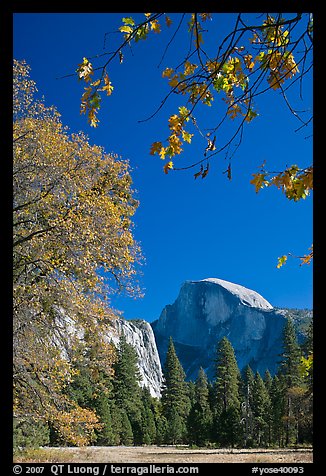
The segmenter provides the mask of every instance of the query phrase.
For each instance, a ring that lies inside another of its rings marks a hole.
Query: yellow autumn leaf
[[[169,170],[173,169],[173,163],[174,162],[170,161],[164,165],[163,169],[165,174],[168,174]]]
[[[111,95],[114,88],[107,74],[106,75],[104,78],[104,84],[105,84],[101,90],[102,91],[106,91],[108,96],[110,96]]]
[[[258,192],[263,186],[268,184],[268,182],[269,181],[265,180],[266,174],[264,173],[259,173],[255,174],[252,174],[254,178],[249,182],[254,185],[256,193],[258,193]]]
[[[77,74],[78,72],[79,79],[83,79],[87,82],[89,82],[91,80],[91,76],[94,74],[93,69],[92,63],[86,58],[84,56],[83,61],[83,63],[79,64],[77,70]]]
[[[164,77],[168,77],[169,78],[172,74],[174,71],[174,69],[172,68],[167,67],[163,72],[162,75],[163,79]]]
[[[180,121],[180,117],[176,114],[175,114],[171,116],[168,121],[169,123],[169,128],[174,131],[177,135],[180,135],[182,129],[182,125]]]
[[[278,261],[277,268],[281,268],[286,262],[287,261],[287,257],[288,256],[284,255],[280,257],[279,256]]]
[[[162,160],[164,160],[167,152],[167,148],[166,148],[162,146],[159,152],[159,155]]]
[[[131,26],[127,25],[124,25],[119,27],[119,31],[122,32],[129,34],[133,32],[133,30]]]
[[[173,152],[173,155],[180,154],[182,151],[182,146],[181,148],[182,143],[180,139],[176,134],[172,134],[169,138],[168,140],[171,148],[172,148]]]
[[[193,74],[197,67],[198,67],[197,65],[192,63],[188,61],[185,62],[184,71],[184,75],[187,76]]]
[[[175,88],[179,83],[179,79],[178,75],[174,75],[169,81],[169,86],[170,84],[171,88]]]
[[[100,85],[101,81],[100,79],[97,80],[91,83],[91,86],[96,87],[99,85]]]
[[[250,70],[252,70],[255,64],[255,63],[252,58],[253,58],[251,54],[248,54],[244,56],[244,60],[246,67]]]
[[[191,138],[192,138],[194,134],[192,134],[188,132],[183,129],[182,130],[182,137],[185,142],[190,143],[191,143]]]
[[[151,29],[152,29],[154,33],[160,33],[161,31],[160,25],[157,19],[154,20],[150,22]]]

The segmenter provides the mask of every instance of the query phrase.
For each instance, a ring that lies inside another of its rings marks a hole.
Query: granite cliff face
[[[162,372],[160,360],[153,331],[151,325],[146,321],[138,319],[129,321],[122,318],[116,318],[106,329],[104,333],[104,337],[108,342],[112,341],[117,347],[119,344],[120,336],[124,334],[127,342],[133,346],[136,351],[138,358],[138,365],[141,377],[140,385],[148,388],[152,396],[160,398],[161,394],[162,378]],[[55,344],[61,351],[63,357],[69,360],[69,350],[72,344],[72,340],[76,338],[82,342],[84,338],[84,332],[76,327],[74,322],[63,308],[56,308],[56,325],[58,333]]]
[[[249,363],[254,371],[258,370],[262,375],[267,368],[273,374],[277,371],[279,356],[282,351],[282,333],[286,318],[284,310],[275,310],[272,305],[256,292],[239,285],[215,278],[210,278],[199,281],[188,281],[184,283],[176,300],[172,305],[167,305],[163,310],[158,320],[152,323],[161,361],[164,362],[170,335],[172,336],[178,357],[186,373],[187,379],[196,379],[199,367],[202,366],[211,380],[214,376],[214,364],[216,345],[223,336],[227,337],[233,345],[240,371]]]
[[[129,321],[118,317],[112,324],[112,328],[108,329],[106,336],[107,339],[112,340],[115,345],[119,345],[119,339],[122,334],[126,336],[126,341],[134,347],[137,353],[139,370],[142,378],[140,384],[147,387],[150,391],[151,395],[158,398],[161,396],[162,374],[160,360],[153,331],[151,325],[147,322],[143,320],[138,320]]]

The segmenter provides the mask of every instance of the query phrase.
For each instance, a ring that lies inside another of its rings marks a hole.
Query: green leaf
[[[126,17],[122,18],[123,23],[127,24],[125,25],[130,25],[134,26],[135,24],[135,22],[132,17]]]
[[[185,106],[181,106],[180,108],[179,106],[179,113],[181,118],[183,119],[187,117],[190,112]],[[188,118],[187,118],[188,120],[190,119]]]
[[[127,33],[129,34],[133,32],[133,29],[129,26],[121,26],[120,28],[119,26],[119,31],[122,32]]]

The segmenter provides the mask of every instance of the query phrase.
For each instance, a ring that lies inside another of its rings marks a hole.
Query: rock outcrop
[[[112,340],[115,345],[118,345],[121,334],[125,334],[126,341],[134,347],[137,353],[139,370],[142,378],[140,384],[147,387],[150,391],[151,395],[158,398],[161,396],[162,374],[160,360],[153,331],[151,325],[146,321],[138,319],[129,321],[122,318],[118,318],[112,324],[113,330],[111,327],[106,334],[106,338]]]
[[[217,343],[225,335],[233,345],[240,371],[249,363],[254,371],[258,370],[262,375],[268,368],[272,375],[277,371],[282,350],[282,335],[286,317],[284,310],[276,310],[269,302],[256,292],[239,285],[215,278],[210,278],[199,281],[188,281],[184,283],[176,300],[172,305],[165,306],[158,320],[152,323],[161,362],[164,362],[170,335],[173,339],[177,354],[186,373],[187,379],[196,379],[200,365],[204,368],[210,380],[214,377],[214,362]]]

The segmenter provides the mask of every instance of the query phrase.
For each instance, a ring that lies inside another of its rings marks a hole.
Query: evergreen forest
[[[90,430],[86,422],[81,419],[75,430],[80,437],[79,444],[112,445],[174,445],[185,444],[195,447],[285,447],[312,443],[312,403],[313,399],[311,354],[312,356],[312,320],[305,342],[299,346],[292,320],[288,319],[283,332],[283,349],[277,374],[273,377],[268,370],[262,375],[253,372],[249,365],[240,373],[231,342],[225,336],[217,344],[215,361],[216,375],[213,381],[209,382],[204,370],[200,367],[196,381],[185,381],[185,373],[176,353],[171,337],[163,369],[164,381],[161,399],[152,397],[148,388],[139,386],[140,378],[136,351],[122,335],[118,346],[111,345],[114,356],[114,362],[111,374],[104,372],[99,360],[96,346],[92,345],[91,338],[75,361],[72,381],[64,388],[67,395],[78,407],[97,415],[97,421]],[[73,444],[68,433],[61,432],[49,422],[39,421],[27,417],[14,420],[14,447],[30,447],[43,445],[66,446]]]

